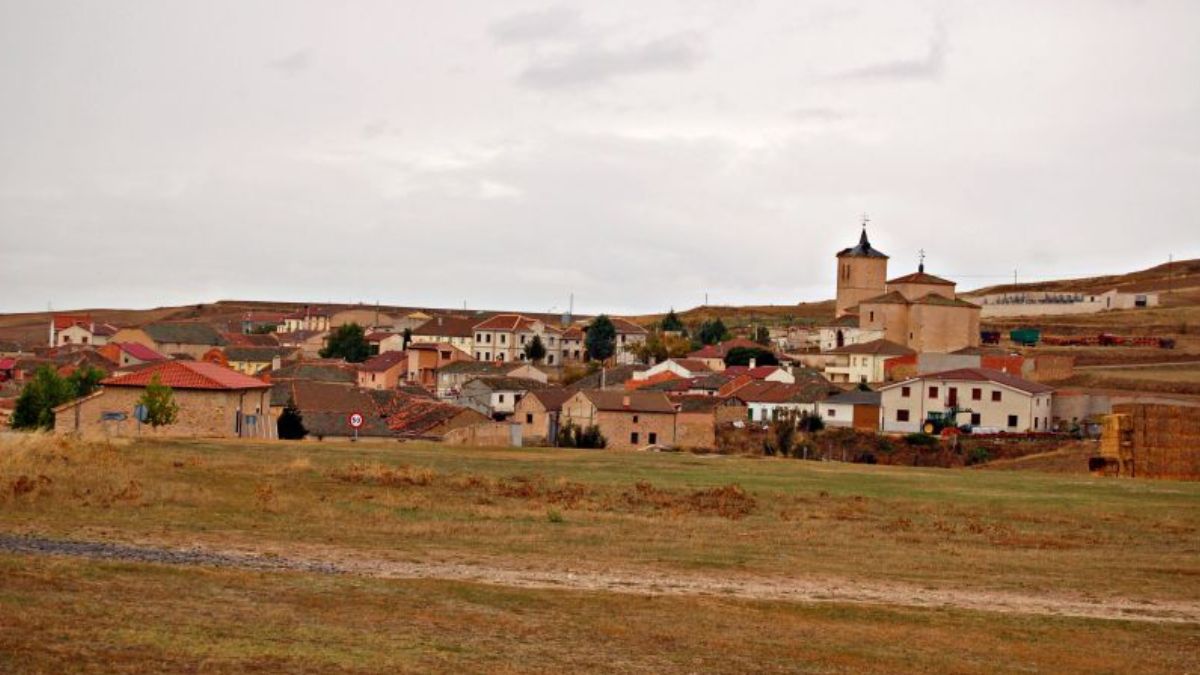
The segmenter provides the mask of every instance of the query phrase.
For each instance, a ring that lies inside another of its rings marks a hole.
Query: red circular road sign
[[[361,428],[364,423],[364,418],[362,414],[356,412],[352,413],[348,417],[348,422],[351,427],[355,429]]]

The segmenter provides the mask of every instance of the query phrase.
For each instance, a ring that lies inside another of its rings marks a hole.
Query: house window
[[[533,417],[534,417],[532,413],[526,413],[525,420],[527,425],[528,424],[533,424]]]
[[[634,414],[632,420],[635,424],[639,422],[639,416]]]
[[[898,409],[896,412],[896,422],[908,422],[910,418],[909,410],[905,409]]]
[[[500,403],[504,403],[505,401],[505,394],[499,394],[498,397],[498,402]]]
[[[1034,420],[1034,428],[1036,431],[1039,427],[1039,418],[1035,417]]]
[[[874,311],[870,311],[869,314],[869,321],[873,322],[875,317],[874,316]]]
[[[486,340],[484,340],[488,343],[492,343],[492,335],[493,334],[489,333],[486,336]]]
[[[836,415],[836,411],[833,409],[827,409],[827,414],[826,416],[830,418],[834,418]]]
[[[1000,402],[1002,399],[1002,392],[998,390],[991,392],[991,400],[994,402]]]
[[[901,397],[906,398],[910,397],[911,393],[911,388],[908,386],[902,386],[901,389]]]
[[[497,353],[496,357],[498,361],[504,362],[505,358],[505,357],[504,353]]]
[[[937,386],[930,386],[928,389],[928,396],[930,399],[934,399],[938,398],[939,390]]]
[[[520,344],[524,345],[526,342],[526,335],[521,335],[520,338]]]
[[[554,365],[554,355],[548,355],[547,359],[547,363],[550,365]]]
[[[1018,415],[1009,415],[1007,420],[1009,428],[1016,428],[1018,425]]]
[[[981,413],[971,413],[971,425],[977,426],[981,425]]]
[[[507,342],[507,336],[506,334],[502,334],[499,336],[500,340],[499,340],[501,344],[506,344]]]
[[[648,436],[648,440],[650,444],[656,444],[657,442],[657,435],[655,432],[651,432]]]
[[[982,388],[972,388],[972,399],[977,401],[982,400]]]
[[[638,432],[631,432],[630,437],[630,443],[634,445],[638,444],[639,436]]]
[[[475,341],[480,342],[484,341],[481,333],[476,333],[475,337]]]

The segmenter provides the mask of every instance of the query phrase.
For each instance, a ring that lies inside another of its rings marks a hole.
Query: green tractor
[[[944,411],[930,411],[922,425],[922,432],[931,435],[941,435],[946,429],[954,429],[958,431],[966,431],[970,425],[958,425],[958,415],[962,413],[971,413],[969,409],[953,406]]]

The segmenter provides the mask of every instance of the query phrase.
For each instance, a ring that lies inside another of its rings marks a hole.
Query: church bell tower
[[[836,317],[839,318],[851,313],[856,306],[864,300],[884,294],[886,290],[887,268],[888,256],[872,247],[869,241],[866,229],[868,219],[864,215],[860,240],[856,246],[842,250],[837,255],[837,282]]]

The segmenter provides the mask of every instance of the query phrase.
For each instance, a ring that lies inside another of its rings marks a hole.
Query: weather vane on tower
[[[924,262],[926,254],[923,248],[919,250],[919,272],[924,272]]]

